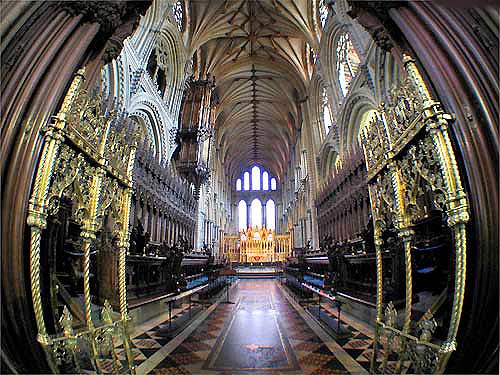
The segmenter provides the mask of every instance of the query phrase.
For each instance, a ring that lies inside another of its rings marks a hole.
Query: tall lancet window
[[[326,133],[328,134],[332,124],[332,117],[330,109],[326,87],[323,87],[322,94],[322,119],[324,128]]]
[[[245,172],[243,178],[244,180],[243,184],[244,186],[244,190],[249,190],[250,188],[250,176],[249,172]]]
[[[251,218],[251,226],[254,227],[261,227],[262,225],[262,204],[260,200],[258,199],[254,199],[251,204],[250,208]]]
[[[255,165],[252,169],[252,190],[260,190],[261,181],[260,168],[256,166]]]
[[[173,2],[172,9],[173,17],[177,25],[178,30],[182,32],[183,30],[183,2],[182,0],[178,0]]]
[[[319,18],[321,25],[322,28],[324,28],[326,24],[328,16],[328,8],[326,4],[326,0],[319,0],[318,3],[318,12]]]
[[[344,33],[339,38],[337,45],[337,67],[339,83],[343,96],[347,95],[351,82],[358,70],[360,59],[349,37],[349,33]]]
[[[247,228],[247,205],[245,201],[241,200],[238,205],[238,218],[239,226],[238,224],[239,231],[246,230]]]
[[[269,190],[269,175],[267,171],[264,171],[262,175],[262,190],[266,191]]]
[[[236,184],[236,189],[237,191],[241,191],[242,187],[242,183],[241,179],[237,179]]]
[[[277,183],[275,178],[273,177],[271,180],[271,190],[276,190],[277,188]]]
[[[275,221],[275,202],[271,199],[267,201],[266,206],[266,228],[274,231],[276,226]]]

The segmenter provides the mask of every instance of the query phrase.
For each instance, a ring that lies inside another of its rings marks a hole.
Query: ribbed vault
[[[306,91],[312,70],[311,52],[318,46],[310,0],[304,0],[220,0],[212,1],[205,0],[190,2],[190,51],[196,56],[195,71],[200,78],[210,74],[215,76],[220,100],[216,117],[217,143],[229,175],[234,176],[242,169],[251,164],[260,164],[278,176],[282,176],[289,158],[290,152],[302,123],[300,106],[306,95]]]

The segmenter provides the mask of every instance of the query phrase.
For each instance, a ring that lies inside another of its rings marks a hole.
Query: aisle
[[[234,374],[241,373],[264,374],[333,374],[366,373],[366,370],[329,337],[300,306],[292,301],[281,288],[276,280],[240,280],[231,293],[232,304],[219,303],[214,305],[195,319],[186,330],[138,367],[138,374]]]

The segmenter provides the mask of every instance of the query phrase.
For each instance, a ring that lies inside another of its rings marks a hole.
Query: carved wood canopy
[[[217,141],[230,175],[235,175],[243,168],[253,164],[263,165],[279,177],[283,174],[287,164],[291,149],[302,123],[300,107],[304,99],[311,74],[313,49],[318,48],[318,24],[316,10],[310,0],[196,0],[189,3],[189,45],[195,57],[195,72],[201,79],[209,73],[215,76],[220,100],[216,118]]]

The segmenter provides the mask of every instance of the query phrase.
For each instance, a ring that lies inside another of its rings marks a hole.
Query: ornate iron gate
[[[113,111],[108,111],[100,94],[92,95],[82,88],[85,70],[79,70],[64,100],[61,110],[45,130],[45,141],[32,192],[27,221],[31,231],[30,254],[30,271],[32,296],[38,330],[38,340],[46,351],[48,361],[54,372],[80,372],[80,360],[86,353],[94,371],[102,373],[110,370],[101,366],[100,357],[112,358],[112,371],[121,372],[121,365],[115,349],[117,338],[122,341],[126,353],[129,373],[135,373],[129,338],[125,275],[125,259],[129,244],[129,219],[132,188],[132,171],[137,147],[129,144],[130,132],[123,118],[119,118]],[[40,278],[41,272],[40,254],[42,233],[47,225],[47,217],[57,214],[63,195],[73,202],[70,216],[80,225],[79,247],[82,251],[82,258],[85,328],[73,330],[72,317],[66,305],[53,332],[48,333],[44,312]],[[111,218],[119,253],[118,258],[120,319],[112,321],[113,310],[106,300],[97,325],[91,309],[90,280],[90,260],[91,248],[95,245],[96,233],[102,229],[104,215]]]
[[[415,373],[443,373],[450,355],[456,348],[456,337],[461,315],[465,283],[466,257],[466,224],[469,219],[467,199],[461,183],[460,176],[447,128],[453,119],[452,115],[445,113],[440,104],[432,98],[413,60],[405,55],[403,59],[407,77],[402,85],[392,93],[392,101],[376,112],[370,123],[362,129],[361,134],[368,174],[369,191],[372,208],[376,254],[377,279],[376,332],[370,372],[401,372],[405,366],[412,366]],[[425,193],[432,198],[432,204],[446,216],[446,224],[451,231],[453,248],[455,256],[453,300],[447,338],[441,342],[432,338],[436,326],[431,307],[418,322],[412,321],[412,245],[415,233],[413,223],[424,215],[418,202]],[[388,227],[395,228],[402,243],[405,258],[406,286],[404,320],[400,327],[397,323],[397,313],[392,301],[383,301],[382,253],[384,245],[383,234]],[[396,355],[397,365],[388,371],[388,358],[391,353]]]

